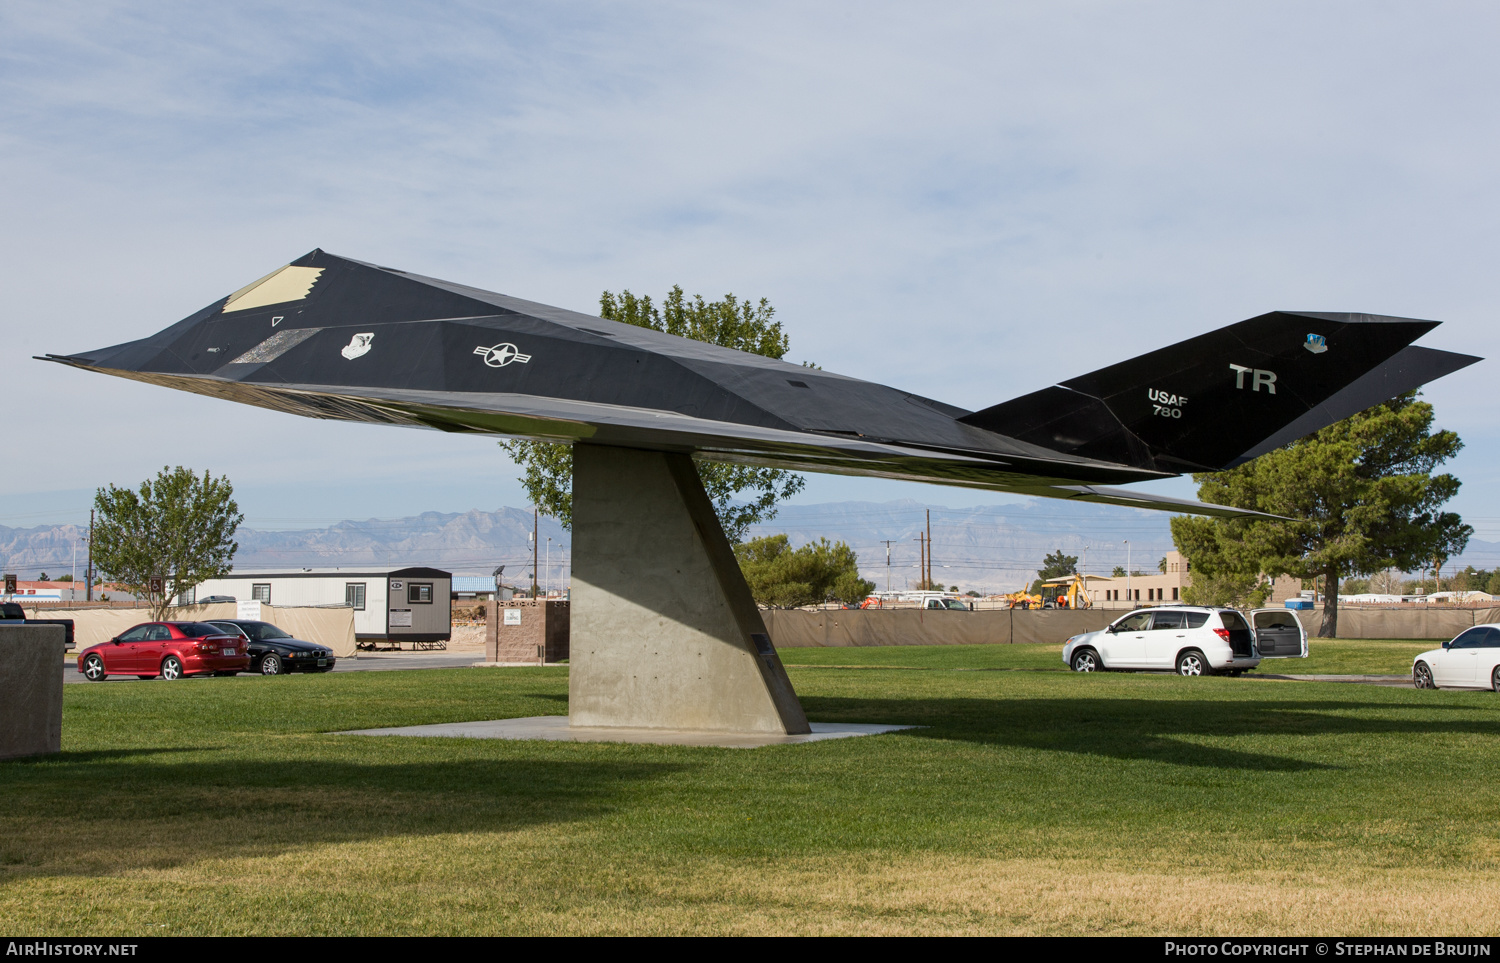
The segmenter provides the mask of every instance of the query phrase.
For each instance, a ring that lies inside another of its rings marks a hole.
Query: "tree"
[[[1193,561],[1194,587],[1218,578],[1257,579],[1260,574],[1317,579],[1325,600],[1319,636],[1333,638],[1337,634],[1338,586],[1345,575],[1367,575],[1389,567],[1410,571],[1432,560],[1461,552],[1473,530],[1455,514],[1439,510],[1461,487],[1456,476],[1431,472],[1463,447],[1455,432],[1432,430],[1433,410],[1412,392],[1376,406],[1226,472],[1195,474],[1202,500],[1284,516],[1291,520],[1172,518],[1171,527],[1177,549]]]
[[[728,293],[722,300],[708,302],[699,294],[688,300],[680,286],[674,286],[658,308],[649,296],[638,297],[626,289],[618,295],[604,291],[600,303],[600,317],[779,359],[787,352],[790,340],[774,317],[774,309],[765,298],[754,304]],[[802,490],[806,482],[802,476],[786,470],[698,461],[697,469],[727,537],[733,544],[742,541],[749,526],[775,517],[777,503]],[[559,520],[565,529],[571,527],[572,452],[570,445],[517,440],[499,443],[525,472],[520,480],[538,510]]]
[[[859,577],[857,555],[843,542],[830,544],[825,538],[793,550],[788,537],[783,534],[758,538],[735,546],[735,553],[753,596],[758,603],[771,606],[792,607],[819,603],[830,599],[852,604],[862,600],[874,591],[874,584]]]
[[[1126,569],[1122,566],[1115,566],[1112,571],[1112,577],[1117,578],[1121,578],[1126,577]]]
[[[1037,571],[1037,579],[1032,588],[1033,594],[1040,594],[1043,583],[1049,580],[1075,574],[1078,557],[1065,555],[1060,547],[1057,551],[1047,554],[1044,558],[1042,568]]]
[[[1164,575],[1167,571],[1167,560],[1165,556],[1159,560],[1158,567],[1158,572]]]
[[[1392,594],[1397,595],[1402,594],[1405,579],[1401,578],[1401,573],[1393,569],[1385,569],[1372,574],[1369,583],[1370,591],[1379,594]]]
[[[1192,581],[1183,587],[1182,600],[1188,604],[1221,607],[1255,608],[1261,606],[1270,593],[1271,585],[1259,577],[1258,573],[1252,574],[1222,571],[1209,573],[1197,570],[1195,565]]]
[[[171,595],[190,591],[206,580],[228,574],[237,545],[232,536],[243,519],[232,496],[232,485],[226,477],[214,478],[206,471],[200,479],[192,470],[179,467],[160,471],[154,480],[143,481],[138,491],[112,486],[96,491],[93,548],[96,567],[151,604],[154,619],[165,618]],[[152,591],[153,578],[162,578],[158,590]]]

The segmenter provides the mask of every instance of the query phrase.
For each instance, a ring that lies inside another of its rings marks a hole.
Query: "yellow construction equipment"
[[[1113,581],[1105,576],[1088,576],[1076,573],[1069,576],[1048,580],[1042,583],[1042,607],[1084,609],[1093,608],[1092,599],[1087,590],[1087,583],[1091,581]]]
[[[1042,609],[1044,601],[1041,595],[1028,593],[1024,585],[1021,590],[1001,596],[1008,602],[1008,607],[1012,609]]]

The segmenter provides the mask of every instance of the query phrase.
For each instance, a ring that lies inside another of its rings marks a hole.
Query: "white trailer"
[[[356,642],[362,644],[411,642],[415,646],[445,646],[451,635],[451,573],[428,567],[357,568],[353,569],[305,569],[294,571],[238,571],[222,578],[208,580],[196,588],[196,601],[217,597],[245,601],[256,600],[274,606],[348,606],[354,609]]]

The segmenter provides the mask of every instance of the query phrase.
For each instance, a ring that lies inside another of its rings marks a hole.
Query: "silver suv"
[[[1244,615],[1234,609],[1191,606],[1166,606],[1133,611],[1102,630],[1074,636],[1063,647],[1062,660],[1077,672],[1111,669],[1167,670],[1190,676],[1223,673],[1237,675],[1260,664],[1261,655],[1256,646],[1256,636]]]

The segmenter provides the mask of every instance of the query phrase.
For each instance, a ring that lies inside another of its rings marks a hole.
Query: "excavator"
[[[1094,607],[1086,584],[1091,581],[1111,581],[1108,577],[1076,574],[1043,581],[1039,594],[1028,593],[1024,586],[1020,591],[1003,596],[1012,608],[1029,609],[1056,608],[1083,609]]]

